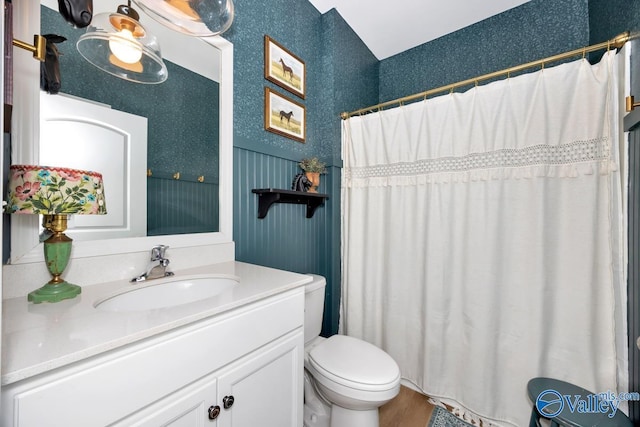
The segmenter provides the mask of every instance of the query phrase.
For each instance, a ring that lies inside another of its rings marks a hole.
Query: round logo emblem
[[[554,417],[558,415],[562,412],[564,406],[564,402],[561,394],[554,390],[545,390],[539,394],[536,400],[536,408],[538,412],[546,417],[550,418]]]

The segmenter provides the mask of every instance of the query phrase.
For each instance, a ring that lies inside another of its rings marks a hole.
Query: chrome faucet
[[[170,262],[169,259],[165,258],[165,251],[170,246],[164,245],[159,245],[152,248],[150,262],[146,271],[140,275],[133,278],[130,282],[140,282],[174,275],[172,271],[167,271],[167,268]]]

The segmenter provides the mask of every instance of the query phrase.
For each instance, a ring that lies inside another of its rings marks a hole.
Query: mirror
[[[216,123],[203,124],[204,119],[188,122],[190,114],[179,116],[180,110],[167,104],[160,107],[175,114],[174,120],[196,130],[204,129],[206,134],[219,133],[219,151],[212,152],[210,157],[218,157],[219,164],[215,171],[211,169],[212,160],[208,158],[202,164],[203,170],[185,170],[186,165],[195,165],[200,159],[193,160],[185,159],[182,165],[172,165],[162,168],[163,164],[176,159],[184,148],[177,142],[172,149],[153,147],[159,137],[150,117],[148,148],[161,156],[148,155],[148,166],[155,177],[173,179],[174,173],[180,173],[183,183],[187,183],[185,179],[196,182],[203,175],[206,183],[207,175],[213,176],[212,182],[217,181],[216,191],[219,208],[215,226],[203,230],[181,229],[172,226],[164,229],[156,229],[149,234],[162,235],[160,242],[174,247],[195,246],[228,242],[232,240],[231,212],[232,208],[231,188],[232,150],[232,75],[233,49],[231,43],[220,37],[194,38],[177,33],[164,27],[140,11],[140,21],[158,38],[167,67],[174,67],[174,77],[180,77],[181,68],[220,81],[214,90],[220,99],[213,107],[222,113]],[[28,55],[14,50],[14,101],[12,125],[12,163],[40,164],[40,111],[39,64]],[[83,242],[71,233],[75,240],[73,257],[85,257],[127,252],[145,251],[159,242],[157,237],[134,237],[105,239],[98,236]],[[38,221],[30,216],[12,215],[12,240],[10,263],[42,261],[42,250],[38,243]],[[35,33],[40,33],[40,7],[32,2],[15,2],[14,7],[14,37],[23,40],[30,40]],[[153,105],[154,85],[143,85],[124,82],[135,87],[130,91],[146,105]],[[89,79],[87,72],[74,78],[82,81],[79,86],[103,86],[92,79],[103,77],[115,78],[91,66]],[[102,1],[94,4],[94,14],[115,11],[119,1]],[[42,4],[52,9],[57,15],[57,2],[53,0],[43,0]],[[105,181],[108,209],[110,197],[120,195],[118,189],[110,191]],[[149,210],[157,210],[157,201],[151,197],[148,204]],[[171,201],[180,205],[187,203],[178,197],[170,197]],[[64,93],[65,77],[63,69],[62,80]],[[173,74],[169,68],[169,80]],[[191,104],[186,100],[182,105]],[[82,30],[72,30],[81,34]],[[126,188],[121,193],[128,193]]]
[[[161,84],[140,84],[121,79],[98,69],[83,58],[76,48],[76,43],[86,30],[72,28],[57,11],[43,2],[41,9],[41,33],[60,35],[67,40],[57,44],[62,82],[60,94],[54,96],[41,91],[40,110],[40,164],[101,172],[107,192],[108,216],[70,216],[67,234],[76,241],[81,240],[218,231],[218,197],[219,57],[217,49],[198,38],[177,34],[183,48],[193,51],[192,57],[165,55],[165,62],[170,77]],[[155,34],[146,21],[140,21],[151,35]],[[117,3],[102,1],[99,7],[114,3],[113,14]]]

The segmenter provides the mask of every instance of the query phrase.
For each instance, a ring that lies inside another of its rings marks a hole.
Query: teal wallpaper
[[[230,31],[224,35],[234,44],[234,235],[237,260],[306,273],[316,273],[327,277],[326,304],[323,335],[337,333],[340,290],[340,191],[340,112],[344,109],[377,101],[377,60],[334,9],[323,16],[307,1],[293,0],[255,1],[236,0],[236,18]],[[264,86],[292,98],[297,97],[264,79],[264,35],[268,35],[302,59],[307,69],[306,98],[296,100],[305,106],[307,113],[307,142],[301,143],[264,131]],[[290,188],[292,179],[299,170],[296,162],[308,156],[318,156],[329,164],[329,172],[323,176],[319,191],[330,195],[330,199],[309,219],[305,219],[305,208],[301,205],[274,205],[265,219],[257,219],[257,196],[250,191],[254,188]]]
[[[370,105],[378,101],[378,61],[334,8],[323,15],[323,45],[326,52],[322,59],[322,103],[327,119],[322,121],[320,131],[325,139],[334,141],[331,154],[332,160],[324,191],[331,195],[331,202],[327,204],[326,244],[322,262],[325,267],[325,275],[332,285],[327,289],[326,300],[327,308],[323,331],[332,333],[337,331],[340,299],[340,285],[341,264],[340,250],[341,246],[340,235],[340,176],[342,163],[341,156],[341,127],[342,121],[338,118],[341,112],[353,110],[363,105]]]
[[[590,45],[608,40],[626,31],[636,32],[640,31],[640,5],[637,0],[589,0],[589,15]]]
[[[234,44],[234,145],[260,152],[266,152],[295,160],[314,155],[326,158],[331,151],[332,141],[326,141],[318,131],[319,125],[324,116],[320,102],[321,84],[320,80],[322,49],[321,14],[307,1],[278,0],[236,0],[235,5],[235,19],[231,28],[224,36]],[[268,35],[274,40],[302,59],[305,63],[307,75],[306,82],[306,99],[302,100],[264,78],[264,35]],[[305,106],[307,119],[306,142],[302,143],[268,132],[264,131],[264,86],[288,97],[295,99]]]
[[[166,173],[179,171],[183,174],[204,175],[217,182],[218,172],[217,166],[219,121],[218,84],[166,60],[169,76],[165,83],[154,85],[132,83],[100,71],[81,57],[76,48],[76,42],[85,30],[72,28],[57,12],[46,7],[41,7],[41,28],[43,34],[53,33],[65,36],[68,40],[56,46],[61,53],[60,64],[62,85],[61,92],[104,103],[116,109],[148,118],[148,167],[155,171],[161,171]],[[184,114],[187,104],[189,114]]]
[[[380,62],[380,102],[409,95],[542,58],[569,50],[589,45],[589,14],[587,0],[533,0],[520,6],[384,60]]]
[[[325,139],[332,141],[340,141],[341,135],[339,115],[343,112],[357,109],[364,105],[371,105],[378,102],[379,62],[348,25],[336,10],[332,9],[323,15],[323,44],[325,51],[322,60],[323,65],[321,77],[323,89],[321,93],[323,109],[328,115],[327,119],[322,121],[320,130]],[[333,164],[337,166],[341,165],[340,143],[334,143],[332,151]]]

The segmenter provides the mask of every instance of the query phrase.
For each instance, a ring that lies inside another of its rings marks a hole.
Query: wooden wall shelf
[[[306,218],[312,218],[316,209],[324,204],[325,199],[329,198],[328,194],[312,193],[279,189],[267,188],[269,189],[253,189],[252,192],[258,195],[259,199],[258,212],[258,218],[262,219],[266,217],[270,207],[274,203],[306,204],[307,208]]]

